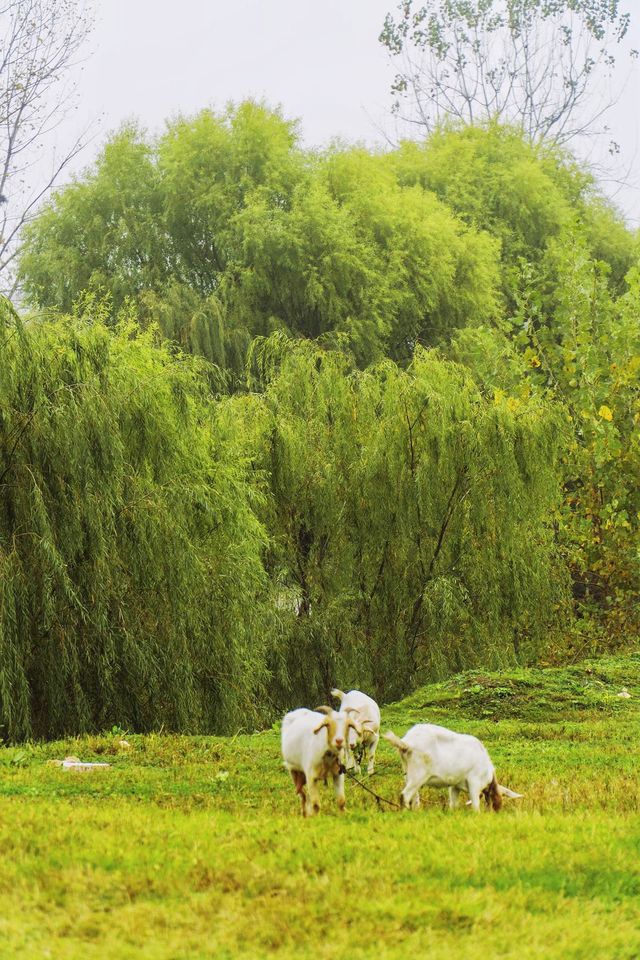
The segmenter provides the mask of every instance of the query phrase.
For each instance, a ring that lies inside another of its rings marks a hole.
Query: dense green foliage
[[[109,296],[114,318],[126,299],[136,305],[141,321],[156,320],[167,337],[239,375],[250,339],[279,330],[307,338],[344,336],[361,364],[388,355],[407,359],[417,339],[431,345],[451,328],[487,319],[496,313],[499,282],[496,243],[463,224],[432,192],[399,184],[382,159],[358,150],[333,151],[324,157],[307,156],[297,144],[294,126],[265,108],[248,103],[222,116],[206,111],[191,120],[177,120],[157,142],[148,143],[136,128],[126,128],[107,145],[93,170],[57,196],[28,231],[21,269],[26,291],[37,305],[68,311],[83,291]]]
[[[9,738],[102,726],[116,719],[143,730],[163,723],[177,729],[225,729],[235,722],[249,722],[292,702],[325,697],[336,677],[358,679],[385,700],[421,679],[465,664],[509,662],[538,650],[563,596],[552,536],[543,522],[558,498],[554,472],[559,424],[535,399],[518,406],[484,397],[464,369],[425,351],[404,372],[389,360],[360,373],[341,354],[272,337],[254,354],[264,392],[212,400],[190,357],[171,355],[123,319],[112,333],[99,318],[78,318],[27,326],[6,313],[2,365],[2,475],[1,722]]]
[[[515,343],[525,353],[538,387],[561,399],[573,431],[572,441],[565,453],[562,474],[565,492],[558,536],[574,578],[576,598],[581,602],[593,596],[605,612],[605,619],[613,631],[637,630],[640,623],[637,607],[640,578],[638,547],[640,535],[640,280],[636,267],[628,274],[628,292],[617,299],[612,298],[607,282],[606,268],[590,259],[581,243],[574,240],[551,250],[551,270],[537,282],[531,279],[524,284],[515,326]],[[548,286],[553,285],[554,314],[545,322],[544,302]]]
[[[272,340],[257,351],[267,383],[259,404],[238,396],[220,407],[230,432],[248,435],[265,496],[263,521],[272,538],[266,565],[278,589],[276,600],[290,612],[289,649],[281,652],[283,698],[302,703],[330,688],[336,675],[346,684],[364,684],[386,701],[425,677],[443,675],[466,664],[509,662],[539,650],[564,595],[562,573],[556,567],[553,539],[544,522],[558,501],[555,465],[559,433],[557,421],[535,398],[515,406],[502,399],[485,399],[464,369],[420,350],[405,372],[389,361],[357,373],[339,353],[324,353],[313,347],[282,347],[284,355],[274,362]]]
[[[523,262],[538,267],[549,246],[571,230],[580,234],[590,255],[608,265],[612,282],[618,291],[623,287],[624,277],[638,256],[633,236],[615,210],[598,193],[590,176],[560,151],[541,145],[531,145],[514,129],[492,124],[485,127],[440,128],[422,143],[406,143],[386,158],[402,185],[420,184],[425,190],[432,191],[470,225],[489,233],[500,241],[502,286],[512,310]]]
[[[265,581],[260,556],[264,535],[254,515],[240,467],[216,445],[209,426],[204,383],[189,360],[171,360],[166,350],[124,323],[112,334],[99,322],[66,321],[26,328],[3,306],[0,363],[0,723],[3,735],[12,738],[91,729],[119,721],[141,730],[161,726],[196,729],[225,728],[250,712],[264,678],[258,597]]]
[[[617,298],[611,293],[606,266],[591,259],[581,238],[573,236],[550,246],[540,271],[523,270],[515,315],[496,329],[479,328],[460,332],[449,347],[451,356],[471,369],[484,390],[497,396],[537,396],[547,404],[552,399],[561,405],[572,436],[562,455],[558,480],[563,486],[563,503],[555,519],[557,540],[572,576],[576,609],[581,618],[579,642],[601,643],[603,627],[610,635],[624,637],[639,628],[637,597],[640,590],[640,565],[637,558],[640,533],[640,302],[639,277],[636,267],[628,274],[628,292]],[[551,297],[555,306],[552,313],[547,309]]]
[[[29,229],[20,268],[25,291],[40,312],[25,327],[8,320],[2,379],[2,561],[7,567],[1,614],[8,654],[1,721],[12,734],[91,727],[119,714],[131,724],[224,729],[241,716],[250,697],[264,712],[323,696],[335,682],[366,686],[384,700],[453,669],[533,658],[544,648],[589,647],[623,641],[638,625],[640,342],[638,241],[572,158],[496,124],[438,129],[424,141],[379,154],[342,145],[314,154],[300,148],[295,125],[262,105],[248,104],[173,121],[155,141],[129,126],[109,142],[94,167],[55,197]],[[44,680],[60,643],[71,644],[51,682]],[[136,667],[116,674],[131,643]],[[79,407],[88,426],[71,432]],[[183,672],[166,679],[166,665],[175,661]]]
[[[636,243],[619,216],[595,189],[592,178],[560,151],[528,143],[517,130],[495,124],[436,130],[423,144],[407,143],[386,154],[371,154],[359,148],[337,147],[320,155],[305,153],[299,146],[294,125],[264,107],[248,102],[219,116],[209,111],[171,123],[163,137],[148,141],[136,127],[126,127],[106,145],[95,166],[55,197],[26,232],[20,270],[25,290],[34,304],[67,312],[86,291],[108,298],[114,319],[125,302],[135,304],[141,324],[155,319],[167,338],[241,376],[246,350],[253,337],[281,330],[292,335],[346,343],[362,365],[386,355],[407,362],[417,341],[431,346],[449,338],[456,329],[494,321],[504,309],[514,310],[523,260],[538,268],[550,245],[571,231],[579,233],[591,257],[608,265],[612,288],[623,293],[625,276],[637,257]]]
[[[640,800],[635,745],[640,717],[640,654],[558,669],[468,673],[416,691],[408,700],[382,708],[383,725],[401,733],[417,721],[431,721],[478,735],[487,746],[502,782],[525,794],[523,799],[505,804],[500,814],[444,811],[445,791],[425,788],[419,811],[377,810],[374,799],[354,784],[346,783],[347,813],[337,814],[330,787],[322,789],[322,812],[316,819],[302,820],[291,780],[279,762],[278,729],[222,738],[127,734],[128,750],[118,745],[123,732],[0,750],[0,955],[7,958],[51,956],[75,960],[129,960],[142,956],[151,960],[236,960],[352,957],[356,960],[498,956],[507,960],[635,960],[640,950],[639,902]],[[396,798],[403,780],[396,752],[383,740],[370,786],[385,798]],[[110,769],[74,775],[46,762],[69,754],[111,763]],[[617,695],[627,687],[629,700]]]

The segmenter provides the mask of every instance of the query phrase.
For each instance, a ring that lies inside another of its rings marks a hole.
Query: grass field
[[[572,668],[464,675],[424,689],[383,711],[383,725],[401,734],[416,720],[435,721],[479,736],[489,748],[501,782],[527,795],[498,814],[445,811],[445,792],[423,791],[423,808],[416,812],[379,811],[374,800],[353,784],[347,784],[347,812],[340,817],[327,788],[320,817],[304,821],[289,777],[280,766],[278,730],[220,738],[127,734],[130,750],[119,747],[122,733],[0,750],[0,958],[152,958],[156,960],[258,958],[431,958],[639,958],[640,950],[640,654],[588,662]],[[397,753],[383,742],[371,787],[396,800],[402,781]],[[63,771],[45,761],[68,754],[112,763],[108,770],[85,773]]]

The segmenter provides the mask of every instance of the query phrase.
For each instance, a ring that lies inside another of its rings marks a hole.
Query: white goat
[[[384,737],[399,751],[406,781],[400,796],[401,806],[408,808],[419,808],[419,791],[422,786],[449,787],[449,809],[456,809],[460,790],[468,792],[471,805],[476,812],[480,810],[480,793],[484,795],[487,806],[492,805],[496,812],[502,807],[502,796],[517,798],[522,796],[497,783],[494,766],[484,745],[475,737],[457,733],[437,725],[429,724],[416,724],[401,739],[389,730]]]
[[[379,740],[379,734],[381,719],[379,707],[372,698],[358,690],[352,690],[346,693],[338,689],[333,689],[330,694],[341,702],[340,713],[352,716],[363,731],[359,737],[354,728],[349,734],[345,758],[347,770],[355,768],[356,772],[360,773],[360,760],[367,760],[367,772],[370,776],[374,771],[375,756]]]
[[[356,722],[347,715],[335,712],[329,707],[321,707],[314,711],[304,708],[297,709],[286,714],[282,723],[282,754],[285,766],[290,772],[297,792],[300,797],[304,817],[316,814],[320,809],[318,785],[320,781],[326,782],[328,777],[332,777],[339,810],[343,810],[345,805],[343,766],[345,744],[352,728],[360,733]],[[306,785],[308,796],[305,792]]]

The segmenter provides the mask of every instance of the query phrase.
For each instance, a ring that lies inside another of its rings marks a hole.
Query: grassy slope
[[[499,815],[444,812],[444,793],[431,791],[423,795],[424,809],[414,813],[379,812],[370,797],[349,784],[346,816],[337,815],[328,790],[321,817],[303,822],[290,781],[279,764],[279,735],[273,731],[230,739],[131,735],[129,752],[120,752],[114,735],[0,751],[0,957],[105,958],[306,958],[449,958],[453,956],[522,958],[635,958],[640,956],[640,654],[625,658],[600,660],[571,669],[466,675],[424,689],[383,711],[383,723],[400,733],[417,720],[431,720],[479,735],[489,747],[501,781],[527,794]],[[382,795],[396,797],[402,781],[396,753],[384,742],[372,784]],[[64,772],[43,762],[69,753],[113,762],[110,770],[86,774]],[[616,696],[623,686],[633,695],[629,700]]]

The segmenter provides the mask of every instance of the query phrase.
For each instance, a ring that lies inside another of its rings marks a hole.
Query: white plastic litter
[[[49,765],[57,766],[63,769],[76,770],[83,771],[110,767],[110,764],[105,762],[84,762],[74,756],[69,756],[61,760],[54,759],[47,761]]]
[[[62,769],[86,770],[90,770],[98,768],[105,768],[110,766],[110,764],[105,762],[87,762],[64,760],[62,763]]]

